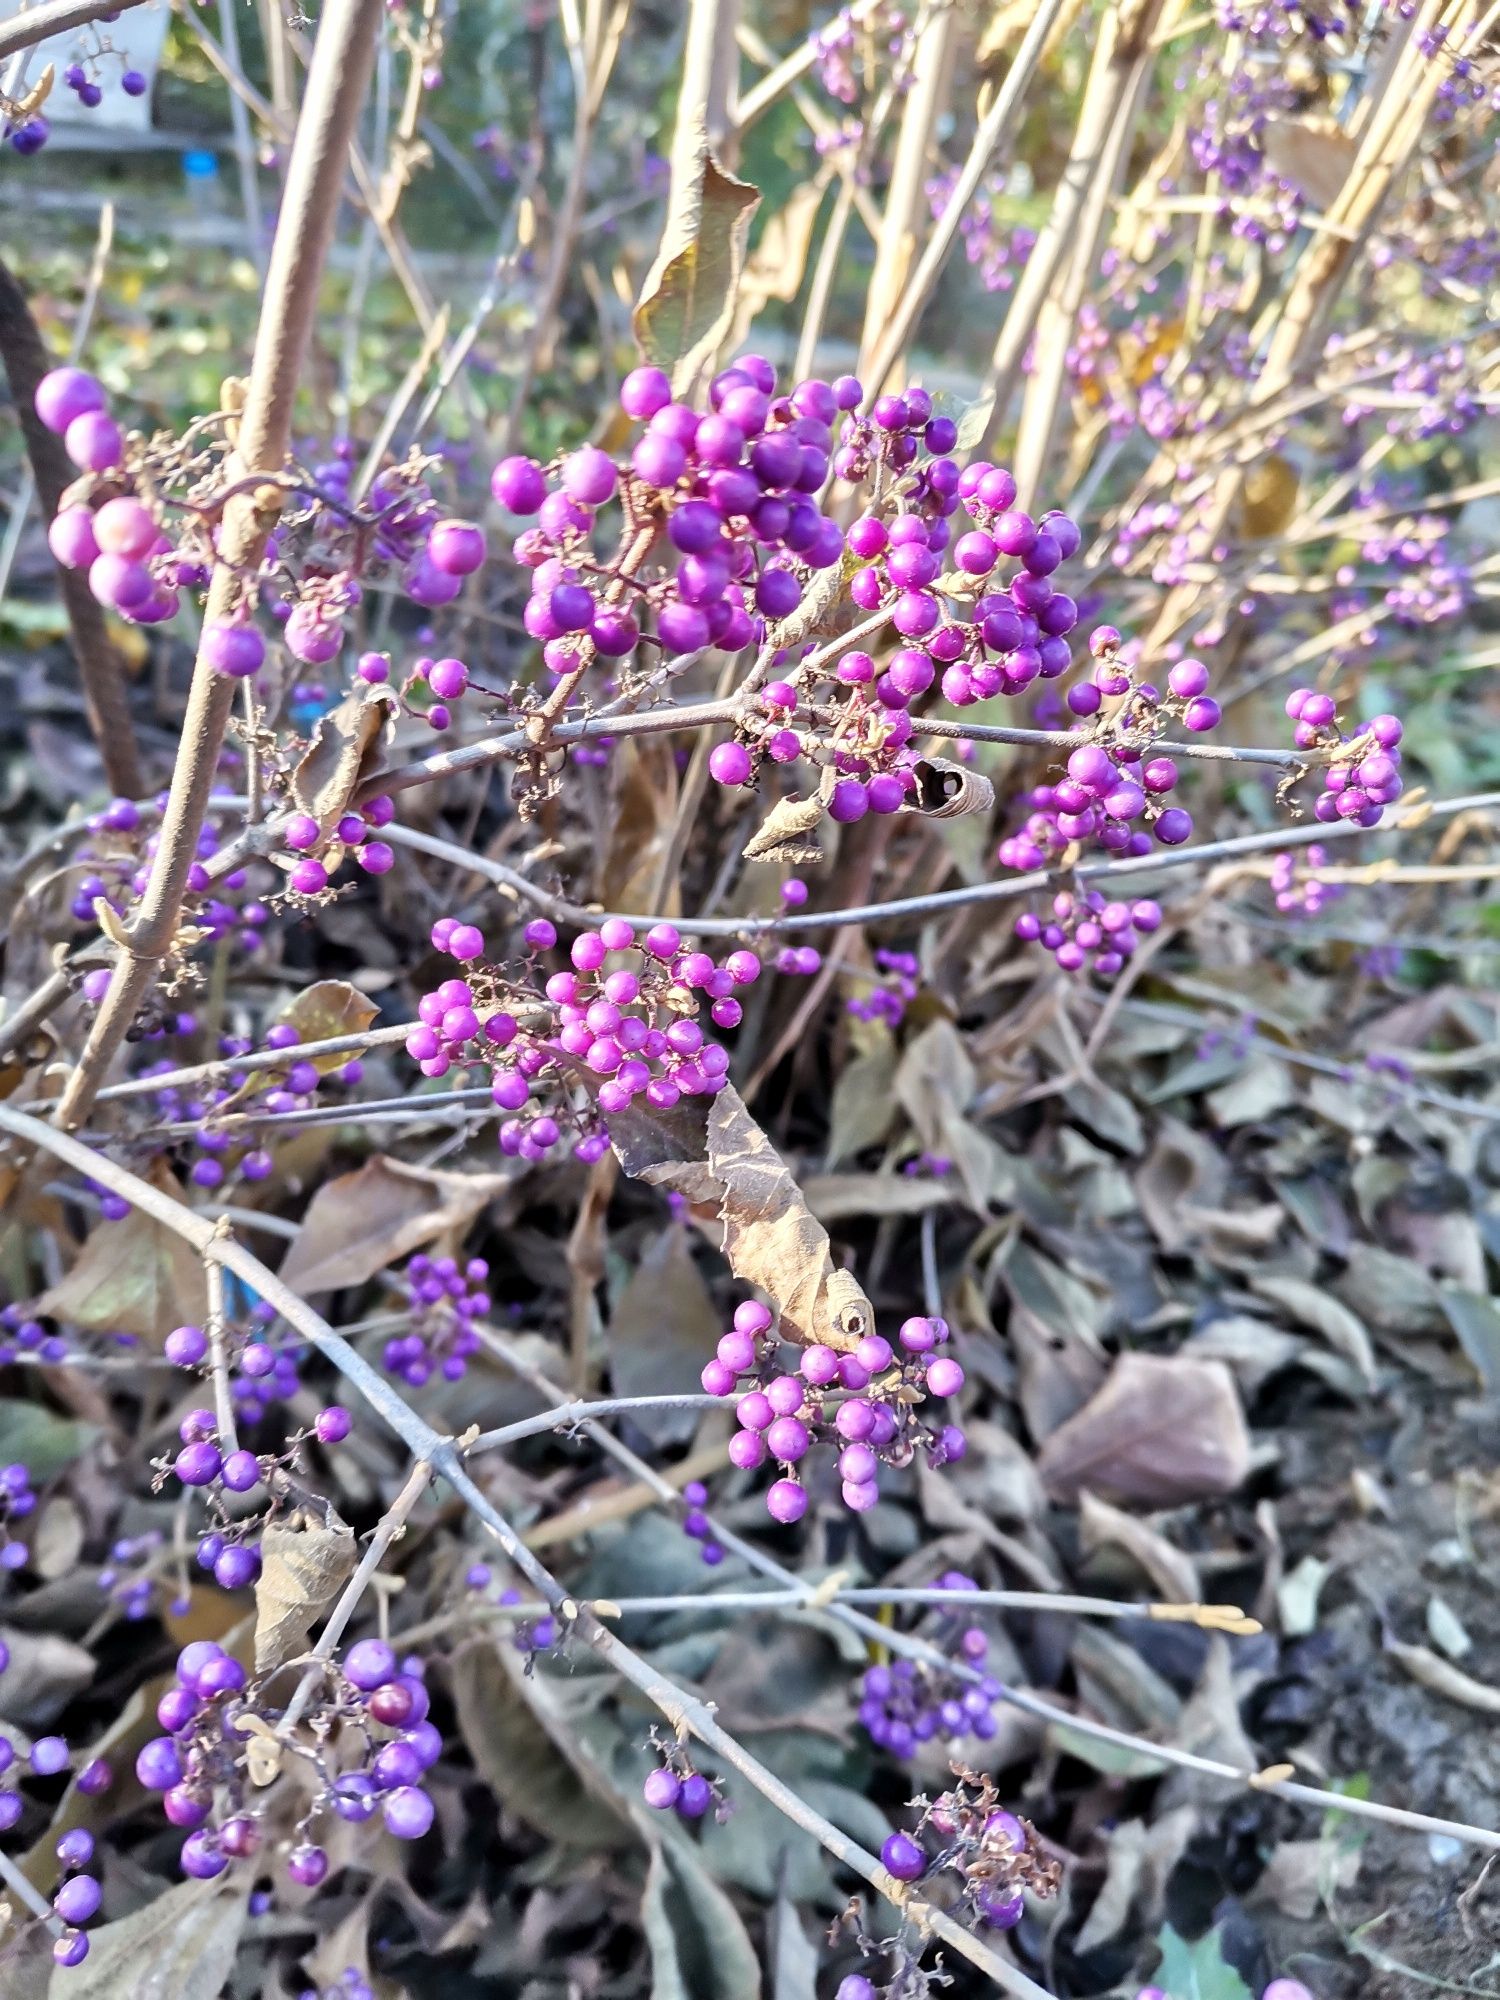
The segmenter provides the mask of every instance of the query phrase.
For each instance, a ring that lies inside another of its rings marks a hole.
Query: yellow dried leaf
[[[1282,534],[1296,510],[1300,481],[1296,468],[1280,454],[1271,453],[1248,468],[1243,481],[1243,522],[1245,535],[1253,540]]]

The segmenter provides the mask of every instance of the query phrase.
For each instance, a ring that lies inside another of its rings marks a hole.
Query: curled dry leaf
[[[902,812],[942,819],[992,811],[995,799],[993,786],[986,776],[961,764],[940,757],[924,757],[911,766],[916,783],[915,792],[902,806]]]
[[[1100,1390],[1044,1442],[1037,1463],[1044,1483],[1055,1499],[1072,1503],[1086,1487],[1113,1500],[1162,1507],[1233,1491],[1245,1477],[1250,1461],[1249,1437],[1230,1373],[1220,1362],[1127,1353],[1119,1358]]]
[[[1500,1714],[1500,1689],[1472,1677],[1424,1646],[1413,1646],[1387,1639],[1385,1649],[1409,1676],[1434,1693],[1469,1709],[1488,1714]]]
[[[328,829],[350,805],[359,786],[378,766],[378,748],[395,712],[391,696],[375,688],[363,688],[353,692],[319,719],[308,747],[292,773],[292,793],[296,805]]]
[[[820,795],[808,799],[786,798],[777,801],[766,818],[741,850],[744,859],[797,866],[815,865],[824,861],[825,855],[816,838],[816,831],[824,816],[824,803]]]
[[[611,1119],[615,1151],[627,1175],[681,1194],[692,1206],[722,1223],[722,1249],[737,1277],[768,1294],[778,1305],[784,1336],[809,1344],[820,1342],[841,1351],[851,1350],[874,1325],[873,1308],[853,1277],[834,1267],[829,1240],[783,1161],[733,1089],[728,1087],[708,1102],[680,1106],[667,1114],[632,1109]]]
[[[326,1612],[353,1572],[357,1562],[356,1541],[352,1531],[327,1504],[320,1515],[305,1508],[269,1524],[261,1540],[262,1569],[255,1587],[256,1612],[255,1663],[257,1672],[265,1672],[300,1653],[315,1622]]]
[[[1106,1545],[1122,1549],[1169,1602],[1192,1604],[1199,1600],[1203,1591],[1193,1561],[1148,1523],[1106,1503],[1085,1489],[1080,1495],[1079,1539],[1086,1554]]]
[[[379,1154],[355,1171],[324,1183],[314,1197],[279,1272],[284,1282],[305,1296],[359,1284],[447,1230],[461,1231],[510,1185],[504,1175],[469,1175],[410,1167]]]

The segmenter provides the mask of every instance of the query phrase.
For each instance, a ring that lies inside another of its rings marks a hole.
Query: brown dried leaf
[[[578,1730],[562,1707],[558,1683],[549,1677],[524,1675],[512,1648],[480,1643],[462,1648],[450,1662],[451,1685],[460,1731],[482,1778],[520,1818],[558,1841],[592,1850],[618,1848],[631,1842],[623,1805],[598,1762],[585,1754]]]
[[[1273,452],[1261,457],[1246,471],[1242,491],[1244,533],[1250,538],[1259,539],[1280,535],[1288,526],[1296,511],[1300,481],[1297,469],[1281,454]]]
[[[1292,185],[1305,199],[1323,211],[1332,206],[1343,188],[1356,155],[1356,142],[1330,119],[1271,119],[1262,128],[1262,145],[1267,162],[1278,177]]]
[[[1017,1361],[1019,1400],[1033,1439],[1041,1441],[1074,1415],[1098,1389],[1106,1372],[1106,1355],[1098,1337],[1099,1312],[1091,1292],[1075,1276],[1024,1244],[1012,1244],[1000,1264],[1000,1276],[1011,1303],[1006,1332]]]
[[[1045,1441],[1038,1458],[1038,1470],[1054,1499],[1074,1501],[1085,1486],[1114,1500],[1162,1507],[1235,1490],[1249,1469],[1249,1439],[1231,1375],[1220,1362],[1127,1353],[1119,1358],[1098,1394]]]
[[[808,1177],[802,1190],[809,1208],[823,1222],[833,1222],[855,1216],[915,1215],[952,1202],[952,1192],[941,1182],[891,1173],[851,1173]]]
[[[866,1149],[881,1144],[888,1134],[898,1108],[893,1090],[898,1058],[895,1042],[884,1028],[875,1046],[841,1065],[833,1087],[826,1164],[830,1170]]]
[[[261,1539],[262,1568],[255,1587],[256,1612],[255,1665],[262,1674],[301,1652],[314,1623],[326,1612],[357,1566],[356,1536],[330,1506],[323,1518],[305,1509],[268,1524]]]
[[[1148,1523],[1106,1503],[1085,1489],[1080,1495],[1079,1537],[1085,1554],[1108,1544],[1123,1550],[1160,1591],[1166,1602],[1195,1603],[1201,1599],[1201,1584],[1193,1561]]]
[[[318,1189],[278,1273],[286,1284],[305,1296],[358,1284],[447,1230],[462,1231],[509,1183],[504,1176],[458,1174],[412,1167],[380,1154],[355,1171],[329,1180]]]
[[[800,866],[816,865],[826,858],[814,835],[824,816],[824,803],[820,795],[808,799],[786,798],[777,801],[762,824],[751,836],[741,851],[744,859]]]
[[[1433,1692],[1464,1707],[1484,1713],[1500,1714],[1500,1690],[1468,1675],[1426,1647],[1408,1645],[1388,1639],[1384,1648],[1411,1677]]]
[[[8,1627],[0,1631],[9,1650],[10,1662],[0,1682],[0,1718],[33,1730],[53,1721],[77,1693],[90,1685],[98,1672],[89,1652],[73,1640],[55,1632],[33,1632]]]
[[[1359,1317],[1320,1286],[1291,1274],[1251,1274],[1250,1284],[1257,1293],[1283,1309],[1290,1318],[1318,1333],[1358,1370],[1366,1388],[1373,1388],[1377,1373],[1375,1355],[1368,1332]]]
[[[86,1540],[86,1527],[81,1511],[69,1495],[58,1492],[45,1501],[30,1527],[28,1539],[31,1550],[31,1568],[42,1578],[49,1581],[70,1574],[76,1566]]]
[[[377,689],[356,690],[318,720],[307,750],[296,765],[292,775],[292,791],[295,804],[329,829],[349,805],[360,783],[379,766],[378,746],[395,713],[391,698]]]
[[[605,909],[660,908],[667,917],[680,911],[680,883],[675,879],[668,884],[666,901],[657,902],[656,885],[675,825],[679,801],[678,776],[672,747],[666,738],[623,738],[611,756],[611,776],[614,789],[615,821],[600,862],[599,893]]]
[[[339,980],[317,981],[299,992],[279,1014],[278,1020],[295,1028],[301,1041],[308,1042],[362,1033],[371,1026],[379,1011],[378,1005],[350,983]],[[332,1055],[311,1060],[320,1073],[327,1073],[349,1059],[344,1056]]]
[[[998,1146],[967,1119],[966,1112],[977,1091],[977,1073],[955,1025],[945,1018],[938,1018],[907,1046],[896,1074],[895,1093],[927,1151],[950,1159],[974,1212],[988,1216],[993,1197],[1008,1190],[1009,1168]]]
[[[201,1323],[207,1309],[207,1294],[201,1258],[181,1237],[143,1214],[135,1213],[117,1222],[101,1221],[93,1228],[68,1273],[37,1302],[37,1314],[56,1318],[88,1330],[124,1331],[159,1345],[169,1331],[181,1323]],[[153,1162],[144,1177],[175,1201],[182,1202],[182,1189],[160,1159]]]
[[[777,1303],[785,1337],[849,1352],[874,1325],[873,1310],[854,1278],[834,1267],[827,1233],[817,1221],[787,1168],[734,1090],[728,1086],[708,1103],[681,1106],[666,1114],[632,1109],[610,1119],[615,1150],[627,1175],[680,1193],[693,1207],[722,1223],[722,1248],[737,1277],[764,1291]]]
[[[732,332],[726,344],[730,353],[737,352],[766,303],[773,299],[790,303],[800,290],[815,226],[825,191],[821,183],[814,181],[802,184],[768,216],[757,245],[746,262],[740,282]]]

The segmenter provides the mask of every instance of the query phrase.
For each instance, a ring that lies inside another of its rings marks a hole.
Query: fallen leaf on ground
[[[1161,1507],[1233,1491],[1245,1477],[1250,1461],[1249,1436],[1229,1371],[1219,1362],[1129,1354],[1120,1357],[1099,1392],[1045,1441],[1038,1457],[1038,1470],[1054,1499],[1074,1502],[1085,1486],[1111,1499]]]
[[[90,1331],[128,1332],[158,1345],[177,1324],[201,1323],[208,1309],[206,1284],[201,1257],[181,1236],[144,1214],[134,1212],[120,1221],[102,1221],[91,1231],[71,1268],[35,1305],[37,1315],[62,1320]],[[183,1189],[159,1159],[144,1174],[158,1190],[181,1203]]]

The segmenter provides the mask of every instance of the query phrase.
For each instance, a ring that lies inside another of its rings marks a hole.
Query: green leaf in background
[[[1254,2000],[1240,1973],[1223,1959],[1219,1934],[1212,1930],[1191,1944],[1169,1925],[1164,1927],[1156,1940],[1163,1956],[1153,1980],[1171,2000]]]
[[[96,1434],[96,1427],[56,1415],[42,1406],[15,1399],[0,1399],[0,1463],[20,1462],[26,1466],[34,1481],[45,1481],[79,1459]]]
[[[760,2000],[761,1984],[757,1955],[730,1898],[707,1874],[688,1843],[664,1828],[667,1837],[654,1844],[642,1905],[642,1920],[652,1957],[652,2000]]]

